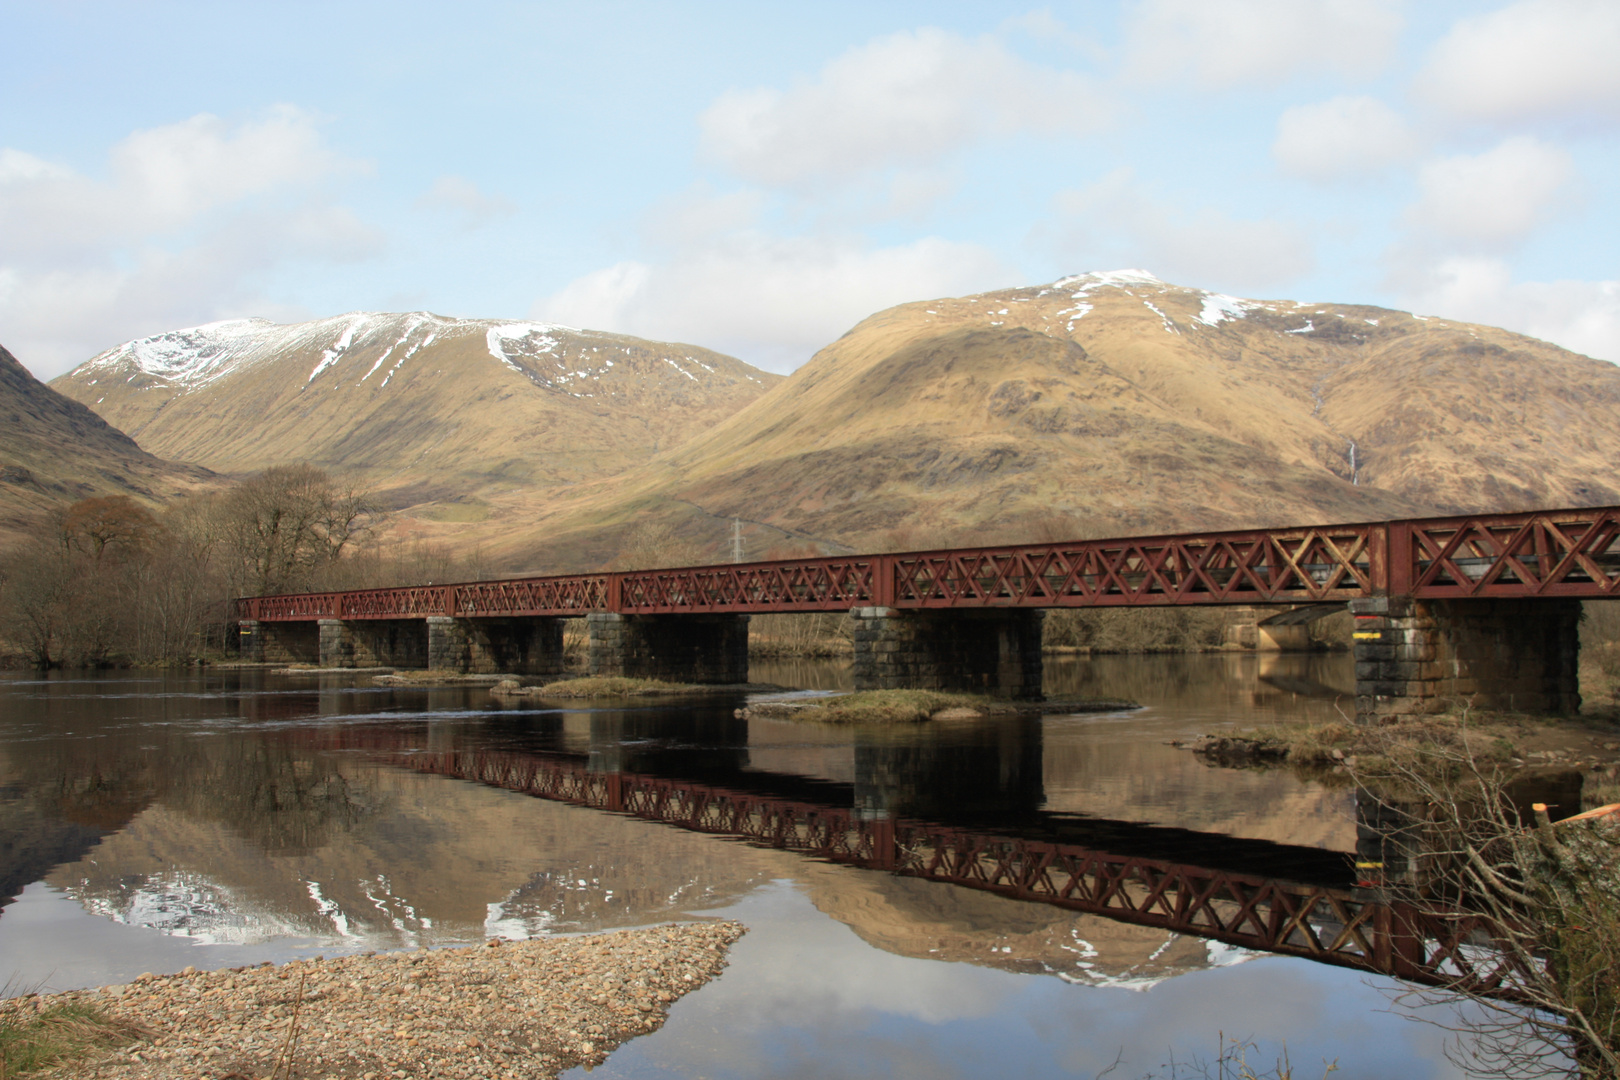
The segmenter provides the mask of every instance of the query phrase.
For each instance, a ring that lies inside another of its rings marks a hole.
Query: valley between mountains
[[[4,384],[5,403],[70,398],[56,410],[78,422],[0,444],[0,504],[16,520],[41,511],[51,499],[5,477],[30,466],[25,445],[68,445],[153,503],[274,465],[308,461],[382,495],[399,533],[482,551],[506,572],[559,572],[596,568],[615,560],[631,534],[649,524],[665,525],[686,551],[723,562],[736,518],[750,556],[1351,520],[1479,510],[1620,503],[1620,368],[1509,331],[1365,306],[1239,299],[1163,282],[1139,270],[1076,275],[1047,285],[905,304],[871,315],[786,378],[702,348],[547,325],[362,313],[288,327],[251,319],[164,334],[110,349],[44,388]],[[112,426],[94,429],[81,405]]]

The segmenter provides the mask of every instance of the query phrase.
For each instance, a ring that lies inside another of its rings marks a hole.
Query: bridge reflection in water
[[[636,713],[573,713],[589,724],[589,746],[569,751],[447,746],[421,732],[367,725],[301,730],[294,738],[418,772],[459,779],[831,862],[966,888],[1249,948],[1433,984],[1465,984],[1484,992],[1511,992],[1516,973],[1476,919],[1446,915],[1401,899],[1398,883],[1358,881],[1356,854],[1042,810],[1040,724],[981,727],[978,739],[933,746],[884,740],[880,731],[857,743],[854,784],[748,767],[747,732],[705,731],[702,754],[638,737]],[[1361,816],[1372,827],[1389,827],[1390,818],[1369,806]],[[1376,833],[1364,845],[1379,850]]]

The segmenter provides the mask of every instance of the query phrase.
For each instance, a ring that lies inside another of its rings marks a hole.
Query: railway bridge
[[[1347,608],[1354,614],[1358,720],[1441,710],[1451,701],[1535,713],[1566,713],[1578,710],[1578,628],[1583,600],[1620,599],[1620,506],[788,560],[244,598],[237,602],[243,652],[248,659],[339,667],[382,665],[549,676],[563,674],[562,620],[585,617],[589,626],[591,673],[721,684],[747,681],[747,617],[757,613],[850,612],[854,618],[856,687],[958,689],[1035,699],[1041,694],[1041,620],[1046,609],[1230,605]]]

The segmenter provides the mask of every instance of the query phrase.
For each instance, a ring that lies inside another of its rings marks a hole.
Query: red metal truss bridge
[[[579,616],[595,612],[638,614],[763,613],[837,611],[863,606],[921,609],[1334,603],[1375,596],[1451,599],[1511,597],[1620,598],[1620,506],[1423,519],[789,560],[245,598],[237,602],[239,618],[270,621]]]
[[[1489,930],[1478,922],[1383,899],[1383,890],[1306,884],[1063,843],[1017,838],[902,818],[873,818],[853,810],[635,772],[593,772],[585,761],[565,754],[487,750],[402,751],[377,747],[366,756],[390,765],[456,778],[821,859],[950,884],[1260,950],[1437,985],[1462,986],[1486,994],[1512,996],[1521,976],[1510,956],[1490,946]],[[367,736],[346,731],[333,746],[362,749]]]

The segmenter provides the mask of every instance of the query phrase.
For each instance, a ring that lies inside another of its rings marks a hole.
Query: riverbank
[[[736,718],[786,720],[839,724],[891,724],[918,723],[933,720],[972,719],[1001,715],[1056,713],[1111,712],[1141,708],[1140,704],[1119,700],[1094,700],[1039,702],[1010,700],[979,695],[921,690],[875,690],[807,699],[799,698],[756,702],[735,711]]]
[[[615,676],[585,676],[554,681],[538,685],[524,685],[519,678],[504,676],[489,690],[495,697],[515,699],[583,699],[661,696],[682,696],[717,692],[779,689],[775,687],[756,687],[749,684],[691,684]]]
[[[245,1080],[249,1078],[408,1077],[556,1076],[569,1068],[599,1065],[617,1045],[661,1027],[673,1002],[717,976],[725,966],[728,948],[746,931],[736,922],[714,922],[461,948],[344,956],[253,968],[142,977],[127,986],[10,999],[0,1004],[0,1018],[25,1021],[29,1014],[69,1005],[93,1005],[110,1023],[145,1033],[117,1049],[36,1075],[75,1080]]]
[[[1583,775],[1582,808],[1566,808],[1569,812],[1620,802],[1620,679],[1595,665],[1582,665],[1581,690],[1587,705],[1578,716],[1546,717],[1462,708],[1378,725],[1359,725],[1347,718],[1323,724],[1276,724],[1263,728],[1212,734],[1171,743],[1196,753],[1212,765],[1235,767],[1286,766],[1313,778],[1378,780],[1401,772],[1445,770],[1471,760],[1483,769],[1510,774],[1573,770]]]

